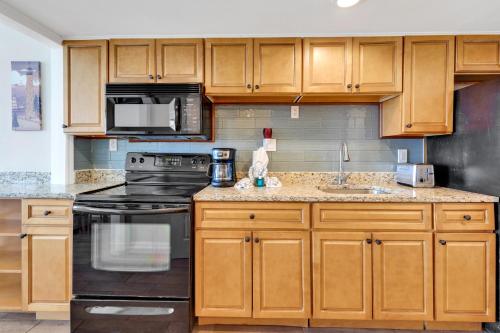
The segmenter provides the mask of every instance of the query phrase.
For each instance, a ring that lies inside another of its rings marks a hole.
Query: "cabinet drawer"
[[[313,227],[319,229],[352,230],[368,230],[372,231],[385,230],[428,230],[432,229],[432,205],[419,203],[413,204],[401,203],[319,203],[313,205]]]
[[[53,200],[35,199],[33,200],[23,200],[22,217],[22,224],[42,224],[46,225],[57,224],[72,224],[72,200]]]
[[[308,203],[261,203],[253,202],[249,203],[211,202],[203,202],[201,203],[196,203],[195,218],[197,228],[217,228],[232,229],[230,228],[275,229],[283,228],[290,229],[308,229],[310,216]]]
[[[493,204],[489,203],[441,203],[439,204],[435,204],[434,217],[437,230],[453,231],[454,230],[459,231],[474,230],[483,231],[494,230],[494,211]]]

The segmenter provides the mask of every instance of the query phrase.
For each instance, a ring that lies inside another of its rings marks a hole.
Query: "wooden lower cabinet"
[[[373,233],[373,287],[374,291],[373,316],[375,320],[433,320],[433,276],[432,233],[424,233],[396,232],[394,233]]]
[[[313,232],[313,245],[312,250],[313,266],[313,318],[320,319],[368,320],[372,318],[372,256],[371,233],[365,232],[321,232]]]
[[[28,235],[22,239],[23,272],[23,308],[27,311],[35,311],[40,312],[49,311],[62,312],[69,311],[69,303],[72,294],[71,287],[71,274],[72,260],[71,255],[72,239],[71,235],[72,231],[71,227],[33,226],[24,226],[22,231]]]
[[[437,233],[435,241],[435,288],[436,320],[443,321],[488,322],[495,322],[496,264],[495,256],[496,246],[496,239],[494,233]]]
[[[309,231],[259,231],[253,233],[253,318],[309,318],[310,312],[310,252]]]

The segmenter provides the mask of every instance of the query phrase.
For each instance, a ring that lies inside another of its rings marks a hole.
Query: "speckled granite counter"
[[[28,198],[51,199],[74,199],[76,195],[85,192],[106,188],[120,184],[120,182],[116,182],[112,183],[97,183],[77,184],[65,185],[43,184],[0,184],[0,198]]]
[[[254,188],[241,190],[233,188],[217,188],[210,186],[201,191],[194,196],[195,201],[284,201],[307,202],[498,202],[498,198],[496,197],[439,187],[427,189],[415,189],[395,184],[381,184],[370,187],[376,189],[389,192],[385,194],[341,194],[327,193],[320,190],[317,185],[306,184],[285,184],[280,188]],[[364,184],[363,188],[368,187]]]

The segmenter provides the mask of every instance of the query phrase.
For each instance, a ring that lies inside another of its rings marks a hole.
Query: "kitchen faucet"
[[[337,179],[337,183],[338,185],[342,185],[346,183],[347,181],[347,177],[344,172],[343,166],[343,162],[349,162],[350,160],[348,149],[346,142],[342,142],[340,146],[339,153],[339,171]]]

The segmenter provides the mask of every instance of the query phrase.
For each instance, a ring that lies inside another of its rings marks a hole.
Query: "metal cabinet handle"
[[[157,76],[157,79],[161,79],[162,77],[159,73]]]
[[[249,215],[250,220],[251,219],[255,219],[255,213],[254,215],[253,213]]]
[[[464,215],[463,219],[464,217],[464,220],[469,221],[472,219],[471,216],[472,215]]]
[[[261,240],[257,237],[254,239],[255,243],[259,243],[260,241]]]
[[[152,75],[148,75],[148,77],[150,80],[154,79],[154,76]]]
[[[247,236],[244,238],[245,242],[248,242],[246,243],[250,242],[251,238],[250,236]]]
[[[251,89],[252,87],[252,85],[251,84],[247,84],[247,89]]]
[[[446,243],[446,240],[439,240],[439,243],[442,245],[446,245],[447,241]]]
[[[377,239],[376,241],[375,239],[375,243],[378,245],[382,244],[382,241]]]
[[[62,124],[62,128],[65,129],[63,128],[68,128],[68,125],[64,124]]]
[[[360,88],[360,84],[359,83],[355,85],[355,88],[358,89]]]
[[[255,85],[255,89],[259,89],[261,87],[259,85]]]
[[[352,88],[352,84],[348,83],[350,84],[347,84],[347,88],[350,89]]]
[[[22,239],[26,237],[28,235],[25,233],[21,233],[20,235],[19,233],[19,238]]]
[[[366,243],[368,244],[372,244],[372,239],[366,239]]]
[[[406,128],[411,128],[412,126],[411,122],[410,124],[409,122],[407,125],[406,123]]]
[[[42,215],[47,216],[51,214],[51,211],[49,210],[47,210],[42,213],[44,214]]]

